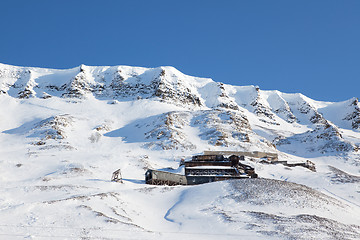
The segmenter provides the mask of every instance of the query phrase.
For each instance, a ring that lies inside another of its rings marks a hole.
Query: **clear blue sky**
[[[339,101],[360,96],[360,0],[247,0],[190,1],[160,0],[96,1],[64,0],[1,0],[0,5],[0,62],[13,65],[58,68],[71,68],[81,64],[92,65],[125,65],[151,67],[164,66],[173,66],[186,74],[203,77],[210,77],[217,81],[237,85],[259,85],[261,89],[268,90],[276,89],[285,92],[300,92],[316,100]]]

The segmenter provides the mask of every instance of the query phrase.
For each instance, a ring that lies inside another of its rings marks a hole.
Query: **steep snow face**
[[[335,103],[331,103],[324,107],[320,108],[319,109],[320,113],[321,111],[325,117],[337,125],[342,128],[348,129],[352,129],[358,131],[360,130],[360,106],[359,102],[357,98],[353,98],[351,99],[343,102]]]
[[[0,199],[0,236],[32,238],[108,238],[155,239],[263,239],[358,239],[360,235],[360,195],[359,191],[360,161],[359,102],[356,98],[340,103],[314,101],[300,94],[288,94],[277,91],[264,91],[255,86],[234,86],[215,82],[210,79],[188,76],[171,67],[145,68],[124,66],[104,67],[80,66],[72,69],[60,70],[12,66],[0,64]],[[268,163],[262,159],[246,158],[244,163],[252,166],[262,179],[219,182],[197,186],[154,186],[144,184],[144,173],[148,168],[163,169],[175,168],[174,172],[180,173],[179,162],[205,150],[252,151],[268,151],[278,153],[280,161],[291,163],[304,163],[310,160],[316,165],[316,173],[300,166],[294,167]],[[110,182],[111,174],[120,167],[124,184]]]
[[[278,91],[263,91],[263,94],[262,94],[268,103],[270,108],[281,118],[288,122],[289,123],[293,123],[297,121],[297,119],[291,110],[291,109],[288,102],[282,97],[282,93]]]
[[[282,139],[277,142],[277,146],[279,146],[282,151],[286,151],[297,152],[298,150],[302,151],[304,150],[300,150],[300,146],[305,147],[308,153],[304,155],[308,155],[310,153],[320,154],[329,153],[338,153],[343,152],[343,153],[355,151],[359,151],[359,147],[344,139],[338,129],[333,123],[328,123],[324,125],[319,123],[315,129],[302,134],[298,134],[288,138]]]
[[[238,110],[240,109],[234,98],[230,96],[228,91],[226,85],[222,83],[209,82],[208,84],[203,87],[199,89],[201,96],[204,100],[205,101],[205,105],[210,108],[223,108],[227,109]]]
[[[304,124],[324,124],[327,122],[326,121],[322,115],[317,110],[317,108],[313,100],[310,99],[301,94],[282,94],[282,97],[287,101],[290,108],[295,117],[297,118],[299,123]]]
[[[256,86],[237,87],[231,86],[225,86],[228,90],[230,96],[234,98],[237,104],[245,108],[251,112],[254,112],[257,116],[261,117],[265,121],[272,124],[277,124],[275,120],[275,114],[273,113],[269,104],[264,98],[261,90]]]

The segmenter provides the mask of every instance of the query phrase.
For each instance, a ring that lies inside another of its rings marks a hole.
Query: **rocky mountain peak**
[[[56,97],[61,98],[73,98],[86,100],[89,95],[96,99],[117,102],[139,101],[145,99],[158,102],[197,112],[195,114],[175,112],[167,113],[157,120],[168,126],[168,130],[161,129],[160,132],[168,132],[167,136],[181,143],[186,138],[180,127],[171,127],[172,119],[182,119],[178,124],[183,123],[184,127],[189,126],[201,129],[201,139],[217,146],[237,146],[239,140],[243,144],[251,141],[253,134],[252,123],[249,119],[256,119],[260,122],[256,126],[262,128],[265,132],[277,126],[293,130],[300,126],[308,129],[308,137],[304,131],[297,132],[293,137],[300,137],[342,141],[341,131],[337,125],[344,127],[350,124],[352,129],[356,130],[360,129],[360,107],[357,97],[342,103],[328,103],[315,101],[301,94],[288,94],[277,91],[262,90],[257,86],[234,86],[214,81],[208,78],[200,78],[186,75],[172,67],[145,68],[125,66],[101,67],[82,65],[76,68],[62,70],[22,67],[0,64],[0,94],[23,99]],[[272,140],[278,137],[289,138],[289,134],[279,134],[279,130],[271,132]],[[183,145],[190,149],[193,143],[189,142]],[[265,140],[260,140],[271,148],[271,143]],[[147,136],[154,136],[149,129]],[[336,117],[337,111],[341,117]],[[257,135],[254,139],[259,139]],[[237,132],[234,136],[233,132]]]

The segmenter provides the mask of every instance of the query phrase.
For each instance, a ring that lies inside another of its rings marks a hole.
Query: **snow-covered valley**
[[[261,90],[258,86],[234,86],[215,82],[211,79],[188,76],[171,67],[147,68],[122,66],[106,67],[83,66],[65,70],[20,67],[0,64],[0,239],[238,239],[242,237],[249,239],[360,239],[360,104],[356,98],[341,102],[318,102],[303,95]],[[317,172],[301,167],[289,167],[279,164],[265,164],[256,159],[245,159],[253,167],[260,178],[217,182],[193,186],[157,186],[145,184],[144,174],[147,169],[177,168],[181,159],[200,154],[205,150],[262,151],[278,153],[280,161],[303,162],[309,160],[315,164]],[[121,168],[123,183],[110,182],[111,174]]]

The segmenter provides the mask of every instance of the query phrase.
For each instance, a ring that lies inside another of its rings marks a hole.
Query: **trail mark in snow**
[[[325,188],[323,188],[324,190],[337,198],[347,202],[354,205],[358,207],[360,207],[360,205],[355,203],[340,196],[332,192]]]
[[[166,213],[164,217],[164,219],[168,221],[174,223],[178,223],[181,227],[182,223],[183,222],[177,222],[173,219],[171,218],[169,218],[169,216],[172,212],[180,203],[184,201],[186,193],[187,193],[187,190],[183,191],[180,195],[178,200]]]

